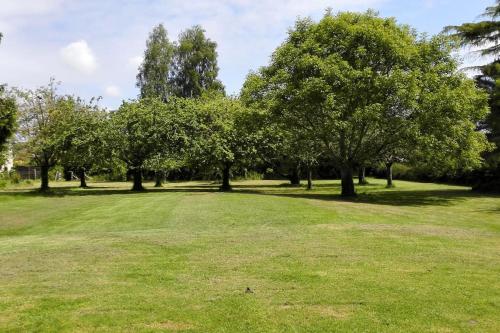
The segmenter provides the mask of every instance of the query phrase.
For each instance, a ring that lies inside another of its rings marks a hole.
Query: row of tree
[[[391,169],[394,162],[426,166],[438,172],[477,168],[482,162],[481,153],[493,149],[484,132],[476,129],[488,114],[488,95],[458,70],[458,63],[451,54],[458,43],[442,35],[431,38],[419,35],[410,27],[398,24],[394,19],[381,18],[374,12],[333,14],[328,10],[319,23],[308,19],[298,20],[286,39],[273,54],[270,64],[249,75],[239,97],[226,97],[218,77],[216,44],[204,36],[204,30],[197,26],[182,33],[177,43],[170,43],[163,25],[156,26],[148,39],[144,59],[137,76],[137,84],[141,92],[139,99],[123,103],[117,111],[107,112],[98,109],[96,99],[88,103],[71,96],[58,96],[55,81],[35,91],[13,90],[19,112],[19,138],[31,153],[33,163],[42,169],[42,190],[48,189],[48,170],[59,163],[77,171],[84,187],[86,172],[97,166],[111,168],[120,160],[134,176],[133,190],[142,190],[142,177],[145,170],[155,172],[158,186],[167,171],[182,168],[193,170],[220,170],[223,180],[221,189],[230,190],[230,173],[236,168],[253,168],[265,166],[281,171],[294,183],[300,182],[300,170],[306,170],[310,189],[312,169],[323,159],[331,159],[341,171],[342,196],[355,196],[353,170],[360,169],[360,184],[364,181],[364,167],[382,163],[387,166],[388,186],[392,185]]]
[[[328,11],[320,22],[314,22],[309,19],[299,20],[287,39],[274,53],[270,64],[249,76],[243,88],[242,99],[249,105],[268,111],[272,119],[289,132],[299,154],[310,160],[321,154],[330,154],[341,169],[342,195],[354,196],[353,169],[381,162],[386,163],[389,176],[392,163],[425,164],[438,170],[452,170],[478,167],[481,162],[481,153],[490,148],[484,133],[476,130],[476,126],[488,113],[486,94],[475,87],[475,83],[457,70],[458,63],[451,55],[454,41],[441,35],[430,39],[419,35],[409,27],[397,24],[394,19],[379,18],[375,12],[332,14]]]

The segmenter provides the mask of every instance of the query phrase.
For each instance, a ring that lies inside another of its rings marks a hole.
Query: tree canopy
[[[217,169],[221,171],[223,180],[221,190],[230,190],[230,176],[231,168],[239,165],[248,166],[252,157],[255,156],[255,144],[258,133],[251,131],[252,111],[235,98],[226,97],[218,93],[206,94],[195,102],[191,125],[191,143],[188,151],[190,163],[209,169]]]
[[[500,51],[499,43],[500,39],[500,22],[497,20],[500,16],[500,0],[496,0],[494,6],[487,7],[482,16],[489,19],[473,23],[467,23],[457,26],[449,26],[445,28],[445,31],[454,32],[454,35],[458,37],[463,45],[470,45],[479,47],[482,55],[491,55],[497,57]]]
[[[0,85],[0,154],[8,138],[14,134],[16,125],[16,120],[17,108],[15,100],[12,96],[7,96],[5,93],[5,87],[2,85]],[[0,31],[0,43],[2,40],[3,35]]]
[[[143,189],[142,182],[142,172],[146,162],[157,155],[168,156],[175,153],[181,148],[185,139],[181,126],[182,122],[181,117],[185,109],[182,100],[171,98],[167,104],[156,98],[146,98],[136,101],[124,102],[120,108],[111,115],[107,141],[118,158],[125,162],[128,168],[134,174],[134,183],[133,190],[139,191]]]
[[[140,90],[140,98],[157,97],[163,101],[167,101],[172,92],[169,82],[169,74],[170,74],[174,52],[174,45],[169,41],[166,30],[161,23],[152,30],[146,43],[146,49],[144,53],[144,58],[139,68],[139,72],[137,75],[137,86]]]
[[[484,56],[489,56],[495,58],[491,62],[481,66],[475,67],[481,71],[475,78],[478,85],[489,93],[489,104],[491,112],[485,120],[480,122],[479,129],[486,132],[490,141],[497,147],[486,155],[486,171],[484,175],[478,176],[479,180],[476,187],[483,189],[493,189],[500,184],[500,73],[500,61],[499,57],[500,49],[498,45],[500,34],[500,23],[498,19],[500,16],[500,1],[496,0],[494,6],[488,7],[485,11],[482,16],[488,19],[479,22],[465,23],[459,26],[449,26],[444,30],[451,33],[458,38],[463,46],[473,46],[479,48],[479,52]]]
[[[171,81],[175,95],[181,97],[185,97],[189,98],[196,97],[200,97],[204,91],[223,91],[223,85],[217,78],[219,70],[217,60],[216,43],[205,36],[205,32],[201,26],[197,25],[191,28],[186,30],[181,33],[175,50]]]
[[[14,134],[16,127],[16,123],[17,107],[16,102],[14,97],[6,95],[4,91],[4,87],[0,86],[0,152],[1,152],[5,144],[10,137]]]
[[[75,106],[74,99],[70,96],[62,96],[57,94],[57,87],[58,83],[52,78],[47,86],[43,86],[35,90],[29,90],[13,89],[17,96],[19,111],[19,132],[20,140],[26,143],[26,147],[31,155],[31,163],[41,168],[41,190],[44,191],[48,189],[49,183],[48,175],[49,169],[56,165],[60,160],[64,152],[64,146],[69,133],[67,130],[67,117]]]
[[[471,160],[480,160],[479,153],[486,148],[481,134],[473,133],[474,123],[486,114],[485,99],[464,76],[456,73],[456,65],[445,49],[443,57],[425,58],[429,55],[423,51],[430,44],[424,39],[419,39],[415,32],[406,26],[397,24],[395,20],[381,18],[371,11],[363,14],[355,13],[326,14],[320,22],[315,23],[308,19],[298,21],[286,40],[274,53],[270,64],[258,73],[264,83],[254,95],[269,99],[270,110],[293,131],[301,131],[319,139],[325,151],[332,156],[339,166],[342,174],[342,194],[348,196],[355,195],[352,173],[354,166],[377,159],[382,151],[399,147],[400,143],[414,137],[416,142],[432,143],[431,137],[438,135],[431,124],[452,123],[462,124],[461,129],[468,129],[466,137],[473,141],[464,146],[471,148],[463,155],[474,156]],[[437,110],[427,106],[425,98],[431,98],[437,103],[437,95],[469,93],[462,101],[472,103],[472,107],[453,103]],[[440,144],[426,151],[434,156],[451,146],[451,142],[443,143],[444,136],[451,140],[457,135],[457,129],[448,129],[441,133]],[[433,80],[445,80],[449,75],[450,91],[443,92],[437,84],[433,90],[427,88]]]
[[[80,180],[80,187],[86,188],[86,172],[90,171],[94,166],[99,165],[104,166],[110,163],[106,153],[106,147],[105,136],[107,116],[105,112],[98,107],[96,100],[91,100],[89,104],[79,98],[72,98],[73,107],[69,109],[65,117],[64,125],[66,129],[64,141],[62,147],[63,151],[61,159],[61,164],[68,167],[76,172]]]

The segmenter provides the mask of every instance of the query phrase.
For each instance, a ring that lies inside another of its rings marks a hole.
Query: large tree
[[[139,68],[139,72],[137,75],[137,87],[140,88],[140,98],[156,97],[166,102],[172,93],[172,89],[169,83],[169,76],[173,59],[174,49],[174,45],[169,41],[166,30],[161,23],[152,30],[146,43],[146,49],[144,53],[144,58]]]
[[[500,49],[499,45],[500,33],[500,1],[497,0],[494,6],[488,7],[483,15],[487,19],[479,22],[469,23],[465,23],[459,26],[449,26],[445,30],[453,33],[454,36],[458,37],[463,46],[473,46],[478,48],[480,53],[484,56],[493,57],[493,61],[482,66],[475,67],[481,72],[475,77],[479,86],[484,89],[489,93],[489,105],[491,111],[485,121],[480,123],[479,129],[488,133],[488,138],[492,143],[496,145],[496,149],[486,155],[487,167],[477,186],[479,189],[498,189],[500,185],[500,57]]]
[[[223,192],[231,190],[230,179],[232,169],[237,166],[247,166],[255,155],[255,145],[257,133],[252,131],[252,110],[243,106],[240,100],[211,93],[195,101],[190,125],[191,137],[188,153],[190,163],[209,169],[215,169],[220,171],[222,175],[222,184],[220,188]]]
[[[217,63],[216,43],[205,36],[205,32],[201,26],[196,25],[180,34],[178,43],[175,49],[173,66],[171,76],[171,83],[173,87],[175,95],[180,97],[193,98],[201,96],[206,91],[223,91],[223,85],[217,78],[219,69]]]
[[[500,38],[500,21],[497,20],[500,16],[500,0],[496,0],[494,6],[487,7],[482,17],[486,17],[489,19],[478,22],[467,23],[457,26],[449,26],[445,28],[445,31],[454,32],[454,35],[458,37],[463,45],[470,45],[478,47],[482,55],[490,55],[497,58],[500,52],[500,48],[499,44]]]
[[[133,174],[134,182],[132,190],[137,191],[143,190],[142,179],[142,173],[148,161],[159,155],[168,156],[177,152],[184,139],[181,125],[183,122],[180,116],[184,109],[183,101],[172,97],[167,104],[156,98],[147,98],[136,101],[124,102],[118,110],[111,115],[107,141],[115,155],[126,164],[128,168]]]
[[[7,95],[4,91],[4,87],[0,85],[0,154],[4,146],[7,141],[14,133],[16,125],[17,105],[14,97]]]
[[[16,106],[15,99],[11,96],[5,95],[5,87],[2,85],[0,85],[0,153],[1,153],[5,143],[9,137],[13,134],[15,129],[17,108]],[[3,36],[0,32],[0,43]]]
[[[17,96],[19,111],[19,130],[20,140],[25,143],[28,150],[31,156],[31,163],[41,168],[41,191],[46,191],[49,187],[49,169],[56,165],[60,159],[62,155],[67,134],[67,115],[71,112],[74,107],[74,99],[69,96],[61,96],[57,94],[57,83],[52,78],[49,84],[34,90],[27,90],[13,89]]]
[[[80,182],[80,187],[87,188],[86,177],[86,173],[91,170],[94,166],[99,165],[104,166],[109,159],[106,155],[106,147],[105,136],[107,116],[105,112],[99,108],[94,99],[87,103],[80,99],[74,97],[73,102],[73,106],[65,116],[64,120],[65,132],[65,138],[62,149],[61,164],[76,172]]]
[[[300,186],[301,174],[306,170],[308,177],[308,187],[311,183],[309,177],[311,169],[320,153],[321,146],[316,145],[317,141],[314,136],[309,136],[308,133],[296,128],[291,128],[276,115],[270,112],[272,101],[265,96],[267,83],[263,77],[257,73],[250,73],[247,78],[241,91],[240,98],[243,103],[254,110],[252,119],[253,127],[252,131],[257,134],[256,137],[259,141],[255,145],[257,154],[263,165],[271,169],[273,173],[285,178],[289,180],[291,186]]]
[[[261,94],[271,100],[269,109],[292,129],[317,137],[341,169],[342,196],[354,196],[353,167],[375,159],[387,148],[392,149],[405,140],[407,134],[417,137],[428,134],[422,141],[444,154],[458,134],[451,130],[437,135],[433,130],[442,129],[437,124],[458,122],[461,129],[470,130],[471,126],[485,114],[484,98],[473,89],[459,89],[462,85],[471,86],[470,81],[455,72],[456,67],[451,58],[433,59],[435,63],[431,66],[426,58],[421,55],[420,49],[427,45],[425,39],[419,39],[415,32],[407,26],[397,24],[395,20],[381,18],[371,11],[363,14],[355,13],[326,14],[320,22],[315,23],[310,20],[299,20],[287,39],[274,53],[270,65],[262,69],[260,74],[266,83]],[[457,103],[435,109],[426,105],[425,101],[437,102],[436,96],[444,93],[436,85],[434,90],[425,88],[428,84],[451,74],[448,94],[471,93],[460,100],[469,102],[465,108]],[[485,147],[483,139],[468,132],[460,137],[480,141],[465,145],[468,154],[476,157]],[[422,98],[422,94],[429,94],[432,98]],[[434,157],[438,152],[428,150]],[[439,138],[436,145],[432,138]],[[440,71],[443,67],[452,71]],[[435,68],[430,72],[425,72],[429,68]]]

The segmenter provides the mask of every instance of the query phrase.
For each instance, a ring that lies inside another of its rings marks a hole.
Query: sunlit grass
[[[118,332],[130,331],[247,332],[323,332],[342,331],[409,332],[500,331],[500,197],[477,195],[462,187],[397,181],[395,189],[385,189],[383,181],[370,179],[370,185],[358,188],[359,196],[352,201],[339,198],[339,181],[320,181],[312,191],[290,187],[279,181],[252,181],[235,183],[233,193],[219,193],[215,184],[195,182],[167,184],[164,188],[154,189],[150,183],[145,193],[131,193],[129,183],[90,183],[91,189],[78,189],[76,183],[54,183],[52,192],[42,195],[24,186],[0,190],[0,331],[27,331],[66,332],[81,331]]]

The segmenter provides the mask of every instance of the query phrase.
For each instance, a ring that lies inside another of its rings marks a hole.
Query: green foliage
[[[236,181],[243,180],[263,180],[264,178],[263,174],[252,170],[249,171],[245,169],[242,170],[242,172],[240,172],[238,176],[232,178]]]
[[[14,134],[16,126],[17,111],[17,107],[14,96],[7,96],[4,91],[4,87],[0,85],[0,153],[2,150],[4,145],[10,137]]]
[[[147,98],[136,101],[124,102],[120,108],[111,115],[110,126],[108,130],[108,137],[107,141],[115,154],[121,160],[126,163],[129,169],[140,169],[144,167],[147,160],[153,158],[159,154],[163,156],[172,156],[180,151],[186,138],[183,133],[181,126],[182,122],[182,116],[185,109],[183,100],[172,98],[168,103],[164,103],[160,100],[156,98]]]
[[[73,99],[67,96],[57,96],[57,84],[52,78],[50,82],[46,87],[41,87],[35,90],[24,90],[16,89],[14,90],[18,98],[19,104],[19,132],[21,141],[26,143],[26,147],[31,155],[31,163],[38,166],[47,166],[52,167],[59,161],[66,137],[65,117],[71,110],[73,106]]]
[[[500,39],[500,23],[498,19],[500,16],[500,1],[496,0],[494,6],[488,7],[482,16],[491,18],[488,20],[472,23],[465,23],[459,26],[449,26],[445,28],[445,31],[454,33],[454,36],[458,37],[463,45],[472,45],[478,47],[484,47],[481,51],[481,55],[489,55],[498,56],[500,49],[499,43]],[[488,44],[494,44],[491,46]]]
[[[256,74],[250,76],[248,86],[252,91],[244,93],[245,98],[260,98],[268,100],[263,104],[295,135],[309,143],[308,147],[317,147],[316,141],[322,143],[322,149],[334,159],[342,170],[346,195],[353,195],[352,172],[353,167],[378,160],[383,156],[403,153],[402,157],[411,156],[410,150],[421,147],[430,160],[439,161],[451,149],[460,150],[460,162],[446,163],[450,166],[476,165],[487,146],[482,133],[474,132],[474,124],[486,115],[485,98],[474,86],[472,82],[456,72],[456,64],[450,54],[449,44],[442,37],[429,41],[419,37],[409,27],[397,24],[394,19],[384,19],[371,12],[363,14],[354,13],[326,14],[320,22],[315,23],[308,19],[298,21],[285,42],[274,53],[270,65]],[[433,104],[444,100],[437,109]],[[439,51],[436,55],[430,51]]]
[[[479,67],[481,73],[476,76],[476,81],[479,86],[489,93],[489,104],[491,112],[485,120],[480,122],[479,129],[487,133],[489,141],[492,143],[493,147],[492,151],[485,155],[486,159],[486,166],[477,177],[479,181],[476,188],[481,189],[498,191],[498,185],[500,181],[500,72],[499,47],[498,43],[500,36],[500,23],[498,19],[500,11],[500,1],[497,0],[495,5],[487,8],[483,16],[489,18],[488,20],[472,23],[465,23],[459,26],[452,26],[445,28],[448,32],[453,31],[454,35],[458,37],[463,45],[469,45],[481,48],[481,55],[491,55],[495,57],[494,61],[488,64]]]
[[[143,61],[139,68],[139,72],[137,76],[137,85],[140,89],[140,98],[153,97],[157,97],[163,101],[167,101],[172,92],[169,82],[169,73],[171,69],[174,51],[174,45],[168,39],[166,30],[161,23],[152,30],[146,43],[146,48]]]
[[[189,98],[200,97],[204,91],[218,91],[222,92],[224,88],[222,84],[217,78],[219,69],[217,63],[216,43],[205,37],[205,31],[198,25],[184,31],[180,34],[178,44],[175,49],[173,66],[172,71],[171,83],[176,96]]]
[[[0,188],[4,188],[11,185],[18,185],[22,183],[23,181],[20,176],[18,172],[17,173],[14,169],[9,171],[5,170],[1,172],[0,173]],[[26,180],[24,183],[29,184]]]
[[[227,165],[232,166],[236,164],[244,165],[248,165],[255,154],[255,143],[258,133],[251,131],[251,123],[253,115],[252,110],[243,106],[241,102],[234,98],[226,97],[220,94],[208,94],[199,99],[194,102],[193,122],[190,124],[192,133],[190,147],[188,151],[190,164],[210,168],[222,168]]]
[[[308,133],[301,128],[291,127],[280,119],[280,115],[273,114],[271,111],[271,101],[266,95],[266,88],[267,84],[263,76],[256,73],[251,73],[247,78],[243,86],[240,96],[243,103],[255,110],[253,113],[251,132],[256,133],[256,141],[255,146],[257,155],[262,164],[269,168],[270,167],[280,175],[293,181],[298,181],[293,177],[299,177],[301,166],[309,167],[315,164],[322,152],[322,147],[315,136]]]
[[[107,157],[105,137],[107,116],[105,112],[99,109],[94,99],[89,103],[85,103],[84,100],[72,98],[73,107],[65,114],[64,126],[66,127],[65,138],[62,149],[63,149],[61,160],[62,164],[76,171],[80,170],[87,171],[96,165],[103,167],[110,163]]]
[[[487,131],[490,142],[496,144],[497,148],[495,152],[488,156],[488,163],[495,165],[500,165],[500,60],[495,60],[495,61],[482,67],[480,75],[476,76],[476,80],[479,86],[484,89],[489,93],[489,104],[491,112],[490,113],[485,121],[481,123],[480,128],[482,130]]]

